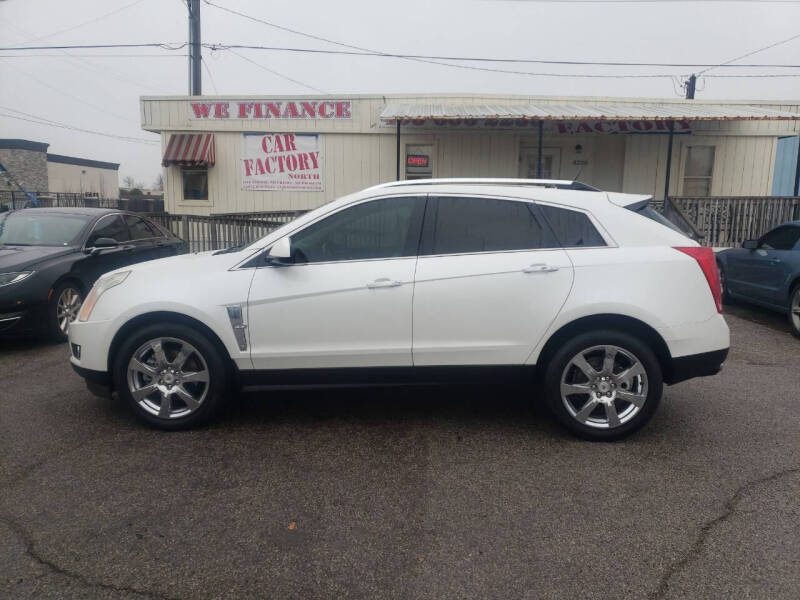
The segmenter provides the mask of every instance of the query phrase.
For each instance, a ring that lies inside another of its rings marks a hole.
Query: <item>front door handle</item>
[[[372,282],[367,284],[367,288],[374,289],[379,288],[383,288],[396,287],[402,285],[402,281],[393,280],[389,278],[379,278]]]
[[[532,264],[522,269],[522,272],[527,273],[546,273],[558,271],[560,267],[552,266],[542,263],[538,263],[536,264]]]

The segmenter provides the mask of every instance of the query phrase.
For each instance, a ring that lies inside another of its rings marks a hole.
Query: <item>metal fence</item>
[[[697,235],[694,236],[704,245],[716,247],[739,246],[744,240],[757,238],[776,226],[787,221],[800,219],[800,197],[670,197],[663,207],[665,215],[675,221],[677,218],[688,223]]]
[[[191,251],[202,251],[222,249],[227,247],[251,243],[283,225],[295,219],[306,211],[274,211],[269,212],[238,214],[222,214],[206,216],[192,215],[181,215],[165,213],[152,213],[147,216],[188,242]]]
[[[34,207],[76,207],[109,208],[139,212],[164,212],[164,198],[148,196],[117,198],[105,198],[93,197],[78,193],[40,192],[0,191],[0,210],[15,210]]]

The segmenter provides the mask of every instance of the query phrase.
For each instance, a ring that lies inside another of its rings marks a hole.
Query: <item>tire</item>
[[[663,392],[663,376],[659,362],[652,350],[638,338],[624,332],[613,330],[594,330],[577,336],[566,343],[552,356],[545,369],[544,385],[546,402],[551,412],[560,423],[577,436],[590,441],[613,441],[630,435],[645,425],[656,412]],[[610,372],[604,360],[607,355],[613,356]],[[562,396],[562,382],[567,386]]]
[[[83,300],[82,290],[78,284],[72,281],[65,281],[56,286],[48,306],[47,335],[56,342],[66,342],[68,338],[68,331],[69,325],[77,316]]]
[[[721,295],[722,302],[729,305],[735,303],[735,301],[730,294],[727,284],[727,278],[722,264],[717,262],[720,279]]]
[[[789,323],[791,331],[796,337],[800,338],[800,284],[796,284],[790,294],[790,298],[788,316]]]
[[[138,418],[153,427],[166,430],[190,429],[206,423],[218,415],[229,393],[228,384],[230,379],[227,359],[204,334],[183,324],[161,322],[146,326],[126,340],[114,358],[113,376],[116,389],[121,397],[132,409]]]

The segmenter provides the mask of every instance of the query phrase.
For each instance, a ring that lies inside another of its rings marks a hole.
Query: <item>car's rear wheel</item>
[[[729,292],[727,281],[727,277],[724,269],[722,265],[718,262],[718,270],[720,279],[721,295],[722,302],[725,304],[733,304],[734,301]]]
[[[789,312],[789,322],[792,333],[796,336],[800,338],[800,284],[797,284],[793,289],[790,295]]]
[[[115,386],[122,398],[131,406],[138,417],[154,427],[171,430],[191,428],[206,422],[215,416],[225,401],[228,392],[226,364],[219,350],[206,336],[183,324],[157,323],[145,327],[130,337],[122,346],[116,356],[114,370]]]
[[[48,332],[51,338],[59,342],[67,342],[70,323],[76,319],[83,300],[82,291],[76,283],[68,281],[56,286],[49,304]]]
[[[658,360],[649,347],[637,338],[626,333],[610,330],[598,330],[579,335],[562,346],[547,364],[545,375],[545,391],[547,403],[554,416],[568,429],[584,439],[603,441],[616,440],[632,434],[648,422],[657,409],[663,390],[663,376]]]

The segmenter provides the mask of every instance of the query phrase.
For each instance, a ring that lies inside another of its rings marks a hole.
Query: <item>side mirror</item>
[[[742,244],[743,249],[753,250],[757,249],[759,244],[757,240],[745,240]]]
[[[266,263],[271,266],[286,266],[291,264],[292,253],[291,244],[291,238],[288,236],[277,241],[270,249],[266,257]]]
[[[116,248],[119,246],[119,242],[112,238],[104,237],[100,237],[95,240],[93,245],[91,249],[91,254],[95,255],[106,249]]]

